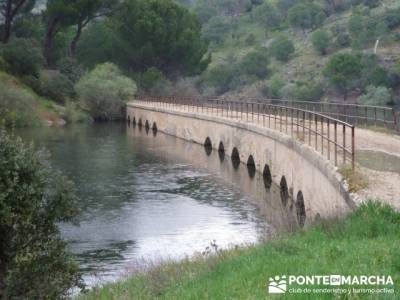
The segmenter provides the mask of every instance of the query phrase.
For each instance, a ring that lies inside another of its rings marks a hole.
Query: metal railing
[[[288,106],[272,104],[270,103],[235,101],[217,98],[191,97],[136,97],[135,100],[146,104],[150,104],[156,107],[185,112],[190,112],[221,117],[254,124],[282,132],[302,142],[307,144],[331,161],[333,161],[336,167],[340,163],[344,164],[350,163],[353,169],[355,168],[355,126],[346,122],[317,112]]]
[[[339,102],[319,102],[264,98],[258,98],[240,97],[236,96],[234,97],[180,97],[188,100],[193,99],[202,99],[206,101],[216,100],[253,102],[256,103],[265,103],[296,108],[323,114],[359,127],[363,126],[366,127],[371,126],[382,127],[400,132],[400,124],[399,120],[400,116],[400,112],[393,107],[377,106],[354,104]],[[169,98],[177,98],[174,96],[169,96]]]

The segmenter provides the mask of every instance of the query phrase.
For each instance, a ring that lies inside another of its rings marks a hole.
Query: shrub
[[[231,24],[227,18],[221,17],[214,17],[209,20],[209,22],[204,26],[203,30],[203,34],[208,40],[217,44],[222,42],[227,34],[231,30],[233,29]]]
[[[299,2],[301,3],[295,5],[289,9],[288,14],[288,20],[291,26],[299,28],[304,29],[316,28],[322,25],[323,21],[326,19],[326,15],[321,7],[312,2],[307,2],[303,3]]]
[[[15,88],[15,86],[9,86],[4,82],[0,81],[0,121],[4,122],[7,127],[15,126],[17,127],[21,127],[37,125],[39,123],[39,119],[35,112],[35,108],[34,106],[35,100],[32,95],[25,91],[24,90]]]
[[[268,55],[266,49],[256,50],[249,53],[242,58],[240,65],[240,73],[248,75],[253,75],[260,79],[265,78],[269,72],[268,68],[269,60]]]
[[[72,287],[81,286],[81,282],[78,267],[72,256],[67,253],[66,244],[60,237],[58,223],[72,221],[78,212],[77,201],[72,183],[60,174],[50,169],[49,164],[43,153],[35,150],[32,145],[26,146],[20,139],[6,134],[4,130],[0,130],[0,137],[0,260],[2,264],[0,271],[0,295],[7,299],[57,299],[65,297]]]
[[[37,77],[39,76],[39,71],[43,63],[43,57],[41,53],[41,49],[37,45],[37,41],[29,39],[21,39],[14,39],[9,43],[3,46],[2,55],[8,66],[8,71],[13,74],[20,76],[27,75],[31,75]]]
[[[60,73],[54,72],[50,73],[46,73],[42,72],[40,76],[40,95],[47,97],[60,104],[64,104],[70,99],[76,97],[76,93],[74,87],[74,83],[66,76]]]
[[[79,65],[77,61],[73,59],[67,57],[62,59],[57,63],[57,67],[61,74],[65,75],[70,81],[74,83],[78,82],[84,73],[83,68]]]
[[[129,99],[135,95],[137,88],[134,81],[122,75],[121,71],[114,64],[106,63],[97,66],[96,68],[81,78],[76,87],[79,97],[87,107],[92,117],[96,120],[109,120],[121,118],[122,116],[124,105]]]
[[[271,79],[269,85],[269,93],[270,97],[278,99],[281,97],[281,90],[285,84],[283,80],[276,75],[274,75]]]
[[[341,92],[342,92],[346,101],[349,90],[355,87],[358,82],[361,75],[362,68],[361,57],[358,55],[350,53],[339,53],[332,56],[324,68],[323,73],[333,86]]]
[[[226,92],[232,88],[232,82],[235,77],[239,75],[236,65],[233,63],[231,64],[222,64],[215,67],[210,70],[203,75],[202,82],[203,84],[208,85],[214,88],[216,94],[222,94]]]
[[[319,30],[315,32],[314,32],[311,37],[311,41],[316,51],[318,51],[320,54],[325,55],[329,46],[330,40],[330,38],[327,32],[323,30]]]
[[[275,6],[271,4],[268,2],[264,2],[264,3],[256,7],[254,11],[254,17],[257,22],[264,26],[268,29],[275,29],[279,27],[280,26],[281,18],[278,11]]]
[[[290,57],[295,51],[294,43],[285,36],[281,35],[281,36],[276,37],[272,42],[270,46],[270,51],[273,56],[277,59],[283,62],[287,62],[290,58]]]
[[[391,93],[389,89],[385,87],[381,86],[376,87],[371,85],[366,88],[366,93],[364,94],[360,97],[360,101],[364,104],[369,105],[382,105],[384,106],[391,102]]]
[[[168,89],[170,88],[170,82],[169,82],[161,71],[154,67],[152,67],[148,69],[141,75],[140,80],[140,86],[142,90],[146,93],[150,95],[160,95],[164,93],[168,93]]]

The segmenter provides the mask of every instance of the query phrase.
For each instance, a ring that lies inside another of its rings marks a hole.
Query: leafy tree
[[[384,106],[388,104],[391,100],[391,94],[389,89],[385,87],[381,86],[376,87],[376,86],[371,85],[366,88],[366,93],[361,96],[360,99],[361,103],[367,105],[373,105]]]
[[[288,20],[291,26],[302,29],[302,30],[309,29],[314,29],[322,25],[323,21],[326,19],[326,15],[322,8],[312,2],[308,2],[302,3],[302,2],[290,8],[288,12]]]
[[[35,77],[39,77],[39,71],[43,63],[43,58],[41,53],[41,49],[36,45],[36,41],[29,39],[14,39],[13,41],[7,44],[3,48],[2,55],[8,66],[8,71],[18,76],[31,75]]]
[[[72,184],[63,176],[51,169],[42,152],[37,152],[32,145],[27,146],[18,138],[8,135],[1,129],[0,134],[0,276],[0,298],[5,299],[58,299],[66,295],[72,287],[81,286],[81,282],[77,264],[72,257],[66,250],[66,243],[61,239],[57,223],[73,221],[78,212],[77,201]]]
[[[284,82],[279,76],[275,75],[271,78],[269,85],[269,96],[275,99],[277,99],[281,98],[281,90],[285,84]]]
[[[113,27],[116,33],[124,43],[124,47],[121,51],[121,55],[129,64],[128,68],[137,71],[144,71],[152,66],[157,68],[167,75],[186,74],[195,74],[204,70],[209,61],[203,59],[208,47],[201,35],[201,24],[195,15],[191,13],[185,8],[178,5],[172,0],[127,0],[122,8],[115,13],[112,18]]]
[[[277,37],[271,42],[270,49],[271,54],[277,59],[283,62],[287,62],[290,58],[291,55],[295,52],[295,48],[293,42],[283,35],[281,35]]]
[[[76,87],[76,89],[80,98],[89,110],[92,117],[96,120],[109,120],[121,118],[124,106],[129,99],[135,95],[137,89],[134,81],[122,75],[121,71],[114,64],[106,63],[105,64],[99,65],[93,70],[81,78]]]
[[[254,14],[255,20],[264,26],[269,29],[275,29],[279,27],[280,25],[281,19],[282,19],[277,8],[273,5],[268,2],[265,2],[261,5],[256,7],[255,11],[254,9]]]
[[[330,38],[327,32],[323,30],[319,30],[315,32],[314,32],[311,37],[311,40],[314,47],[320,54],[325,55],[329,46],[330,42]]]
[[[332,85],[343,93],[344,100],[347,100],[348,93],[350,89],[354,87],[360,77],[362,69],[362,65],[360,60],[360,56],[350,53],[340,53],[332,56],[326,65],[323,72]]]
[[[14,21],[18,16],[22,12],[28,12],[33,9],[35,4],[36,0],[0,0],[0,15],[2,16],[2,20],[4,20],[3,28],[2,41],[4,43],[8,43],[10,39],[11,35],[12,27]]]
[[[268,68],[269,60],[268,55],[266,49],[262,49],[264,50],[256,50],[251,52],[244,56],[240,63],[240,67],[241,73],[243,73],[249,75],[254,75],[260,79],[261,79],[265,78],[268,74],[269,72]]]
[[[97,20],[93,22],[83,31],[81,40],[77,47],[78,47],[77,54],[77,60],[83,65],[91,69],[95,67],[97,64],[101,64],[110,61],[117,61],[122,65],[128,66],[128,61],[125,61],[125,55],[122,59],[123,55],[119,49],[124,49],[123,42],[118,38],[107,20]]]

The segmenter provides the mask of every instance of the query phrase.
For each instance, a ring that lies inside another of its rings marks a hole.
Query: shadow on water
[[[103,282],[118,279],[136,259],[181,258],[203,250],[214,239],[221,248],[239,244],[256,242],[280,231],[291,230],[296,222],[296,215],[281,204],[279,186],[269,183],[267,190],[265,183],[270,177],[248,169],[246,164],[233,160],[222,151],[205,151],[204,146],[188,142],[157,132],[152,123],[147,125],[141,120],[142,125],[130,126],[123,124],[101,124],[90,126],[77,126],[60,129],[53,128],[20,131],[20,135],[26,140],[33,140],[37,146],[49,149],[53,166],[67,174],[76,184],[82,210],[79,227],[69,224],[60,224],[62,236],[68,240],[71,251],[78,255],[81,266],[85,273],[86,284],[100,283],[92,273],[98,274]],[[151,132],[142,129],[150,128]]]

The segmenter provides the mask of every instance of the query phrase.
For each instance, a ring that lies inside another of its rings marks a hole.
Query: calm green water
[[[69,241],[70,248],[78,257],[85,274],[85,280],[88,285],[115,280],[127,273],[136,270],[141,261],[158,261],[164,259],[177,259],[204,251],[213,239],[219,247],[224,248],[240,244],[257,242],[280,230],[289,228],[292,221],[281,205],[278,188],[274,187],[268,192],[265,188],[261,176],[250,179],[246,166],[242,165],[235,171],[229,157],[222,158],[214,151],[208,156],[202,146],[187,142],[159,133],[155,136],[137,128],[128,128],[123,123],[72,127],[60,129],[44,129],[26,130],[20,133],[25,140],[33,140],[37,147],[46,147],[50,152],[53,165],[64,172],[76,183],[81,201],[82,213],[80,217],[80,226],[61,224],[62,235]]]

